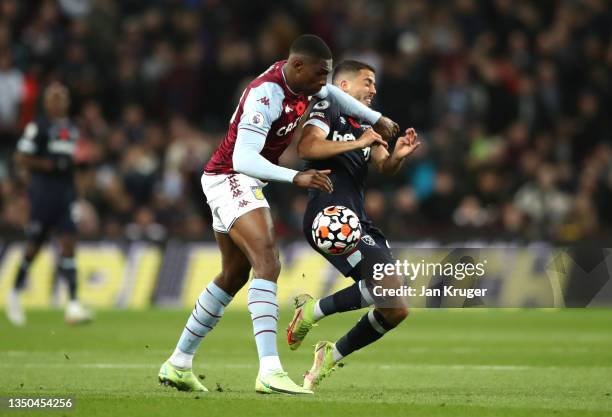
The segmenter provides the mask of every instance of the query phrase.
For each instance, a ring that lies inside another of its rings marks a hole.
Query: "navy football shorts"
[[[43,189],[40,187],[35,187],[29,190],[30,212],[29,221],[26,230],[27,239],[42,243],[47,237],[51,230],[60,234],[75,234],[77,230],[75,219],[75,209],[76,193],[73,187],[53,187],[49,189]]]
[[[323,252],[315,243],[312,238],[311,225],[315,217],[311,219],[305,218],[303,230],[306,238],[310,245],[318,252],[339,271],[346,277],[350,277],[356,281],[372,279],[374,264],[379,263],[396,263],[393,256],[387,240],[381,230],[372,226],[362,226],[362,237],[354,250],[349,253],[342,255],[331,255]]]

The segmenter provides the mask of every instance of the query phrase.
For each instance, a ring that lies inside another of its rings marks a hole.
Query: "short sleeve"
[[[251,88],[243,104],[243,111],[238,126],[238,130],[243,129],[249,130],[267,136],[273,122],[277,120],[281,114],[284,97],[284,93],[281,87],[275,83],[267,82],[253,88]]]
[[[41,137],[38,126],[35,122],[31,122],[27,124],[27,125],[22,136],[19,140],[17,144],[17,150],[22,153],[34,155],[40,153],[41,149],[40,137]]]
[[[318,127],[325,132],[325,137],[329,134],[332,121],[330,102],[327,100],[321,100],[314,104],[308,116],[308,118],[304,125],[312,125]]]

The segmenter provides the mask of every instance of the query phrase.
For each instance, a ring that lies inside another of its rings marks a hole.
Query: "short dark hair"
[[[327,60],[332,59],[332,52],[324,41],[318,36],[310,34],[304,34],[294,40],[290,48],[290,54],[301,54],[313,58]]]
[[[371,66],[363,62],[354,60],[345,60],[341,62],[334,68],[332,78],[332,83],[335,83],[338,77],[342,74],[350,73],[351,74],[356,74],[362,70],[368,70],[376,73],[375,69]]]

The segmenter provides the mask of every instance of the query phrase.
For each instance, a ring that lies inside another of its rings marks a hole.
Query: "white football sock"
[[[280,360],[279,356],[265,356],[260,359],[260,365],[259,374],[268,374],[274,371],[279,370],[283,370]]]
[[[181,369],[186,370],[192,368],[192,363],[194,355],[192,354],[186,353],[177,348],[176,347],[174,351],[168,361],[174,366]]]
[[[325,315],[322,311],[319,304],[320,304],[320,300],[316,302],[314,308],[314,314],[313,316],[315,321],[317,321],[325,317]]]
[[[340,353],[334,343],[334,347],[332,353],[334,363],[336,363],[341,360],[344,356]]]

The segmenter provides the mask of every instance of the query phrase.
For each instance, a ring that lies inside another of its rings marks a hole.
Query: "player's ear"
[[[349,90],[350,84],[348,80],[344,79],[340,81],[339,87],[340,87],[342,91],[346,92]]]
[[[292,65],[296,73],[300,73],[303,69],[305,64],[303,59],[296,57],[296,58],[292,60]]]

